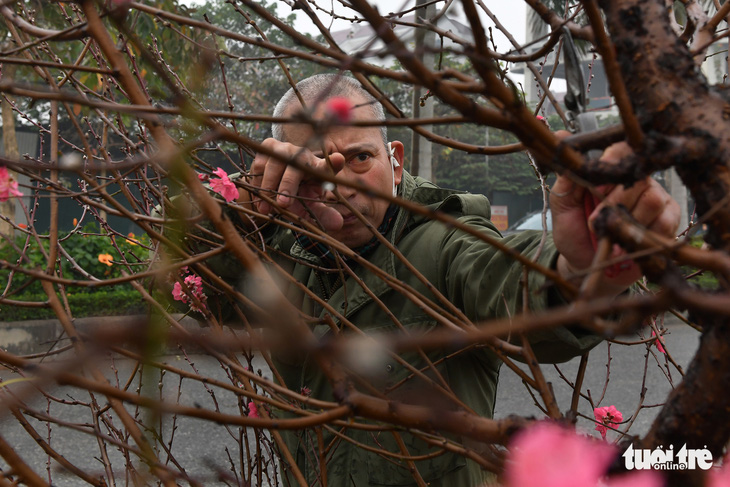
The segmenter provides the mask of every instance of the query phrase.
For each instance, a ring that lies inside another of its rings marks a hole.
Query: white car
[[[504,233],[504,235],[508,235],[526,230],[543,230],[542,214],[542,210],[529,213],[509,227]],[[552,231],[552,220],[550,211],[548,208],[546,216],[546,226],[548,231]]]

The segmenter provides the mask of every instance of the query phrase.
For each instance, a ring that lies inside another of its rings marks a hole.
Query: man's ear
[[[400,166],[394,168],[394,180],[396,185],[400,184],[402,178],[404,163],[404,146],[402,142],[398,141],[392,141],[391,146],[394,151],[394,156],[398,162]]]

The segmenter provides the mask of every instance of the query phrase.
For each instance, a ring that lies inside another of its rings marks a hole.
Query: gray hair
[[[322,102],[337,96],[350,97],[356,96],[363,99],[370,108],[375,119],[379,121],[385,121],[383,106],[353,78],[339,74],[318,74],[305,79],[297,83],[296,87],[305,103]],[[299,100],[296,95],[294,89],[290,88],[282,97],[277,104],[273,113],[273,117],[282,117],[292,104],[299,104]],[[284,123],[272,123],[272,138],[284,141]],[[387,146],[387,128],[384,124],[380,129],[383,142]]]

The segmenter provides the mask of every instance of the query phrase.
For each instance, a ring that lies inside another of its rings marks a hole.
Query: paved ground
[[[640,435],[647,431],[660,408],[652,406],[662,403],[673,386],[681,383],[681,376],[675,367],[667,362],[664,356],[653,347],[654,354],[647,355],[646,345],[630,346],[602,343],[591,352],[582,390],[593,398],[596,406],[614,406],[622,412],[625,420],[633,416],[639,406],[642,385],[647,389],[643,404],[629,432]],[[512,370],[502,366],[495,417],[502,417],[512,414],[541,416],[539,411],[518,376]],[[666,349],[678,365],[685,369],[698,347],[700,333],[674,319],[667,324],[668,332],[665,336]],[[573,390],[560,375],[559,370],[565,378],[572,382],[576,379],[579,362],[578,358],[557,367],[543,366],[546,379],[552,384],[561,411],[569,410]],[[592,408],[586,399],[581,399],[579,412],[593,418]],[[593,430],[595,425],[583,418],[579,423],[579,427],[587,431]],[[626,336],[618,339],[628,341],[635,341],[638,337]],[[609,439],[615,437],[616,433],[609,432]],[[610,367],[607,366],[610,348]],[[599,403],[605,387],[605,394]],[[645,362],[647,371],[644,377]]]
[[[672,388],[669,378],[677,385],[681,376],[671,365],[668,371],[662,354],[657,354],[658,361],[649,354],[645,381],[643,374],[647,350],[644,345],[630,347],[611,345],[610,375],[606,367],[608,346],[602,343],[591,354],[583,390],[590,393],[596,403],[606,390],[600,406],[615,405],[627,419],[636,411],[643,382],[647,390],[644,406],[658,405]],[[153,422],[168,442],[174,426],[174,440],[170,449],[176,461],[185,466],[188,473],[202,480],[203,485],[223,485],[217,478],[216,471],[229,471],[231,461],[236,464],[238,431],[195,419],[179,418],[174,425],[168,420],[160,422],[128,407],[143,423]],[[170,377],[160,378],[158,372],[144,375],[145,383],[153,389],[153,393],[173,398],[180,392],[180,403],[208,408],[217,407],[224,412],[239,414],[235,396],[224,392],[217,392],[214,399],[201,383],[185,380],[178,392],[178,382]],[[50,431],[53,446],[71,462],[83,468],[102,472],[97,442],[90,435],[57,426]],[[515,373],[503,366],[496,410],[497,417],[515,414],[540,417],[541,413]],[[0,409],[0,435],[38,472],[46,478],[47,457],[11,416]],[[685,368],[697,347],[699,334],[687,326],[671,323],[666,338],[667,348],[679,364]],[[31,402],[40,413],[50,407],[50,413],[72,423],[91,424],[91,419],[88,408],[72,405],[62,406],[39,399]],[[551,366],[543,366],[544,372],[554,388],[560,409],[568,410],[572,390]],[[204,355],[190,357],[195,367],[201,374],[226,381],[225,373],[216,361]],[[130,362],[123,360],[105,364],[104,372],[114,381],[126,382],[132,370]],[[640,434],[646,431],[659,408],[642,408],[630,432]],[[89,402],[89,393],[59,386],[50,389],[55,396],[70,401]],[[53,468],[52,473],[54,486],[79,485],[78,479],[70,479]],[[164,358],[170,364],[189,370],[192,366],[183,356],[170,355]],[[574,360],[559,367],[568,380],[574,380],[578,362]],[[112,447],[107,450],[113,462],[123,468],[123,457]],[[582,399],[580,412],[592,418],[592,409],[587,400]],[[590,433],[594,424],[582,418],[578,427]],[[45,426],[35,423],[42,438],[50,434]],[[264,363],[257,361],[253,367],[267,373]],[[250,437],[248,444],[254,452],[258,444]],[[0,370],[0,379],[16,377]],[[132,391],[138,387],[136,380],[131,387]],[[6,468],[1,461],[0,468]]]

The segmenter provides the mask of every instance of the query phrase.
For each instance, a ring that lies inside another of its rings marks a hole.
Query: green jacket
[[[474,322],[516,314],[522,308],[523,267],[479,239],[436,221],[401,210],[386,237],[429,282]],[[338,273],[326,273],[307,264],[320,265],[317,258],[303,251],[289,231],[280,231],[271,237],[269,245],[294,258],[281,258],[279,263],[295,277],[367,333],[400,333],[387,312],[392,313],[406,330],[421,332],[439,326],[419,305],[388,286],[384,281],[361,267],[354,270],[384,307],[380,305],[351,277],[341,285]],[[327,478],[329,486],[416,485],[405,463],[395,458],[385,458],[324,431],[325,445],[333,444],[328,454]],[[457,397],[481,416],[492,418],[501,361],[486,348],[476,348],[444,359],[445,352],[429,353],[431,361],[441,360],[437,368]],[[431,183],[404,173],[400,191],[402,197],[448,214],[490,236],[501,237],[490,219],[490,206],[486,197],[441,189]],[[452,410],[460,408],[423,379],[414,379],[407,368],[388,357],[370,367],[366,380],[394,400]],[[423,478],[430,485],[464,486],[480,484],[491,477],[476,464],[456,454],[445,453],[414,462]],[[585,352],[601,340],[586,332],[561,328],[531,335],[531,341],[540,361],[560,362]],[[288,388],[297,392],[307,387],[315,398],[334,401],[328,381],[308,358],[277,357],[275,364]],[[312,486],[318,477],[319,463],[316,433],[309,430],[281,432],[299,467]],[[439,301],[385,246],[380,245],[368,256],[368,260],[433,301]],[[400,450],[392,433],[350,429],[341,432],[361,444],[399,454]],[[551,293],[544,277],[536,272],[529,272],[530,309],[538,311],[547,307]],[[538,250],[541,232],[523,232],[503,239],[524,255],[532,255]],[[292,285],[288,296],[305,314],[322,317],[324,309]],[[439,451],[406,432],[400,432],[410,456],[420,456]],[[549,237],[537,261],[544,266],[553,267],[558,254]],[[417,353],[400,356],[419,370],[427,365]],[[323,338],[333,333],[326,324],[314,326],[314,334]],[[282,471],[292,486],[297,484],[283,464]],[[468,446],[478,449],[483,446],[470,441]]]

